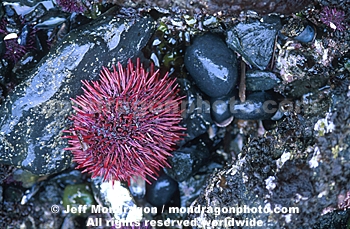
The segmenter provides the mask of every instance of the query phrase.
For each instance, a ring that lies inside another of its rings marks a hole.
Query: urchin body
[[[154,72],[152,65],[150,72],[145,71],[138,58],[135,67],[130,59],[125,70],[118,62],[118,70],[114,67],[112,72],[105,68],[101,71],[100,80],[92,82],[82,81],[84,94],[72,100],[77,106],[73,106],[75,113],[71,118],[73,126],[67,131],[70,147],[65,149],[71,151],[74,156],[74,161],[78,164],[77,168],[87,172],[92,173],[92,177],[100,176],[107,180],[118,180],[127,181],[134,176],[142,176],[146,181],[148,176],[153,178],[159,169],[169,165],[166,161],[171,154],[177,141],[182,138],[184,128],[179,126],[181,119],[181,113],[179,106],[182,98],[177,96],[178,90],[174,79],[169,79],[167,74],[161,78],[158,71]]]

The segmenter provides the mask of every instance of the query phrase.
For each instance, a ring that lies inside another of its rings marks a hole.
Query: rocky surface
[[[0,6],[0,17],[6,21],[0,21],[0,122],[1,126],[0,159],[0,228],[106,228],[106,225],[97,226],[92,223],[98,220],[129,219],[134,222],[142,220],[195,220],[198,229],[209,220],[223,220],[227,217],[242,220],[248,224],[230,228],[254,228],[250,223],[259,221],[261,228],[334,229],[349,227],[350,190],[349,181],[349,84],[350,63],[349,48],[350,41],[349,24],[350,7],[348,2],[336,0],[300,1],[224,1],[192,1],[190,5],[183,1],[136,1],[107,1],[102,4],[90,1],[82,13],[68,13],[50,1],[18,1],[14,0]],[[126,183],[107,183],[72,168],[69,151],[64,152],[65,142],[61,138],[61,130],[71,123],[65,118],[71,113],[70,98],[81,93],[81,79],[96,80],[102,66],[110,67],[119,60],[123,63],[129,58],[139,57],[146,66],[151,59],[163,74],[169,70],[169,77],[177,78],[183,98],[183,126],[187,128],[185,137],[169,162],[172,167],[164,170],[169,177],[149,185],[138,176]],[[185,57],[186,50],[207,34],[215,34],[219,45],[225,49],[230,45],[225,42],[233,31],[240,31],[236,38],[245,42],[243,34],[250,35],[248,44],[255,36],[266,41],[265,45],[241,46],[242,50],[237,50],[237,81],[218,98],[206,95],[204,88],[213,86],[210,81],[199,81],[192,76],[191,65]],[[223,213],[211,212],[184,214],[169,213],[168,207],[199,207],[262,207],[267,212]],[[95,213],[79,215],[62,211],[67,203],[90,204],[94,201],[104,207],[122,207],[127,210],[119,214]],[[266,99],[276,102],[273,117],[265,112],[261,103]],[[299,213],[276,214],[268,210],[276,208],[298,208]],[[136,206],[157,209],[157,214],[134,211]],[[232,114],[223,109],[232,98],[236,98]],[[42,137],[44,145],[34,151],[29,146]],[[7,54],[18,44],[21,52],[13,58]],[[325,11],[345,17],[325,18]],[[61,209],[56,214],[52,210],[52,205]],[[17,146],[4,152],[4,146]],[[23,116],[15,116],[14,111],[21,111]],[[21,8],[16,2],[21,2],[28,7]],[[250,108],[263,112],[251,113]],[[274,16],[265,16],[269,12],[275,12]],[[117,2],[119,6],[108,12]],[[33,97],[24,97],[33,91]],[[245,112],[239,111],[240,107],[245,107]],[[141,228],[149,228],[143,222]],[[11,38],[16,35],[22,39]]]
[[[102,66],[110,66],[118,62],[125,63],[129,58],[142,57],[141,50],[149,40],[154,28],[153,20],[148,17],[129,19],[115,17],[116,9],[108,12],[99,18],[88,24],[71,32],[60,42],[52,50],[38,65],[37,69],[30,74],[25,81],[16,87],[5,100],[0,109],[0,162],[21,167],[35,174],[42,175],[57,173],[69,167],[71,163],[71,154],[64,149],[67,145],[67,141],[62,138],[62,132],[69,124],[68,116],[72,111],[70,98],[82,93],[81,80],[95,80],[99,75]]]

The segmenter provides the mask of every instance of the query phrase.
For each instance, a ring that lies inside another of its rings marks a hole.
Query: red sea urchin
[[[170,79],[167,74],[161,78],[158,71],[154,72],[152,64],[149,74],[143,67],[138,59],[135,67],[130,59],[125,70],[119,62],[117,71],[115,65],[111,73],[106,67],[101,71],[100,80],[94,82],[82,81],[84,94],[72,100],[77,106],[73,106],[75,113],[71,118],[73,126],[64,132],[69,133],[67,137],[70,147],[65,149],[71,151],[74,156],[74,161],[78,163],[77,169],[81,169],[85,172],[92,173],[92,177],[102,176],[104,180],[118,180],[127,181],[134,176],[140,176],[147,181],[146,175],[155,179],[154,175],[161,168],[169,165],[166,160],[173,150],[174,146],[182,137],[184,128],[178,125],[181,120],[180,102],[182,98],[177,96],[178,89],[174,79]]]

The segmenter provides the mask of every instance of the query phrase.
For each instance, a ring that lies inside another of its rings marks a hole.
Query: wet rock
[[[221,38],[216,35],[209,33],[198,37],[193,42],[193,44],[186,49],[185,58],[185,65],[188,71],[200,89],[202,91],[210,97],[217,97],[224,96],[230,93],[236,84],[237,79],[236,54],[229,49]]]
[[[210,179],[210,183],[196,200],[190,205],[194,208],[201,206],[211,207],[214,209],[234,208],[238,209],[240,207],[247,206],[251,208],[261,206],[263,210],[265,206],[262,198],[258,198],[254,192],[250,192],[245,183],[243,174],[234,166],[229,169],[218,172]],[[212,220],[223,220],[226,218],[231,218],[233,214],[236,224],[238,220],[253,219],[257,221],[267,222],[269,215],[263,211],[253,215],[246,212],[241,211],[241,214],[237,214],[237,209],[235,213],[221,213],[217,215],[213,212],[204,212],[200,214],[193,213],[189,214],[189,218],[198,222],[199,225]],[[273,228],[276,226],[276,222],[268,221],[271,227],[267,227],[265,223],[262,228]],[[222,229],[228,226],[218,225],[214,228]],[[253,228],[246,225],[243,229]]]
[[[231,96],[225,96],[223,97],[217,98],[213,98],[210,100],[211,110],[211,115],[213,119],[218,126],[223,127],[229,125],[233,120],[233,116],[230,110],[230,103],[232,98],[235,98]]]
[[[4,34],[0,34],[0,56],[3,56],[4,55],[6,51],[6,47],[5,43],[4,38],[6,35]],[[3,66],[2,67],[3,69]]]
[[[39,196],[38,201],[40,201],[40,204],[56,204],[61,203],[64,189],[61,186],[60,188],[60,184],[56,182],[51,182],[49,181],[42,186],[42,189]],[[32,201],[36,201],[35,199]]]
[[[23,194],[23,190],[21,188],[14,186],[7,186],[4,190],[3,196],[4,200],[4,201],[9,202],[16,202],[21,199],[21,198]]]
[[[202,10],[204,15],[207,13],[209,14],[220,13],[222,14],[237,15],[242,11],[253,10],[261,14],[276,13],[286,14],[290,14],[298,12],[313,2],[310,0],[283,0],[285,1],[269,0],[258,1],[250,0],[234,0],[236,1],[228,0],[192,0],[190,4],[186,4],[181,1],[143,0],[136,0],[131,2],[127,1],[121,1],[125,4],[132,4],[132,6],[136,2],[140,4],[145,4],[153,6],[162,7],[168,9],[173,7],[180,8],[184,8],[190,11]]]
[[[210,156],[209,148],[211,147],[212,143],[207,136],[194,141],[194,145],[185,147],[187,146],[182,147],[174,152],[172,157],[169,158],[168,161],[172,168],[165,168],[165,172],[171,177],[177,181],[180,182],[185,180],[196,173],[205,163],[207,163]]]
[[[349,228],[350,224],[350,210],[346,210],[342,211],[337,211],[331,212],[320,217],[320,222],[318,222],[315,226],[315,228],[320,229],[332,229],[345,228]]]
[[[349,212],[339,211],[339,200],[343,199],[350,188],[348,181],[350,177],[349,163],[350,153],[350,148],[348,135],[349,129],[345,123],[349,123],[350,117],[350,112],[348,100],[348,80],[344,80],[344,91],[340,94],[341,89],[335,89],[339,92],[337,102],[324,119],[324,113],[329,112],[332,105],[325,106],[316,113],[306,113],[293,111],[281,121],[276,129],[266,132],[264,136],[250,139],[232,166],[219,172],[212,177],[206,189],[194,203],[193,206],[206,206],[219,207],[232,206],[267,207],[271,209],[276,206],[298,209],[299,213],[281,214],[268,213],[258,214],[242,214],[236,219],[255,218],[263,221],[263,228],[273,229],[278,228],[304,229],[311,228],[345,228],[348,223]],[[322,119],[325,126],[332,125],[331,130],[321,136],[317,132],[310,135],[309,130],[317,126],[319,122],[317,116]],[[215,216],[214,214],[192,214],[189,218],[199,220],[224,219],[226,215]],[[322,100],[329,100],[325,98],[322,90],[313,96],[312,103],[320,104]],[[251,228],[245,226],[241,228]]]
[[[4,11],[2,1],[0,4],[0,18],[2,18],[4,14]]]
[[[28,11],[29,12],[24,14],[24,19],[25,17],[26,21],[33,21],[37,20],[45,15],[50,8],[49,6],[48,8],[48,4],[46,4],[40,3],[36,5],[31,7]],[[15,7],[16,10],[19,7]]]
[[[75,222],[76,216],[72,214],[68,214],[64,219],[63,223],[62,224],[61,229],[72,228],[76,228],[80,225]],[[84,224],[86,224],[85,221]]]
[[[7,228],[11,227],[15,225],[21,225],[24,220],[31,214],[32,214],[34,210],[34,206],[32,204],[30,205],[25,205],[19,204],[19,199],[13,199],[13,201],[9,201],[11,200],[6,198],[9,193],[5,193],[7,188],[8,190],[10,187],[8,184],[6,188],[4,186],[2,195],[0,204],[1,208],[0,215],[0,227],[3,228]],[[15,191],[16,188],[12,190],[14,192],[20,194],[21,191]],[[32,225],[32,223],[27,224],[24,225]],[[20,198],[20,195],[18,195],[17,198]],[[29,220],[25,222],[28,223]],[[3,188],[0,188],[1,191],[2,189]]]
[[[251,91],[262,91],[269,90],[275,87],[281,80],[277,78],[275,74],[271,72],[262,71],[256,70],[252,70],[254,71],[247,71],[246,74],[246,90]]]
[[[262,120],[262,123],[265,130],[272,130],[277,127],[278,124],[277,121],[275,121],[275,119],[273,119],[274,117],[271,118],[272,120]],[[276,120],[282,119],[281,118],[283,117],[278,117],[278,119],[276,117]]]
[[[186,207],[190,206],[195,199],[199,196],[201,192],[205,187],[206,182],[209,175],[196,175],[195,177],[191,177],[179,183],[179,187],[181,196],[181,207]]]
[[[213,121],[212,121],[210,113],[210,105],[209,101],[204,100],[200,92],[193,86],[191,84],[187,79],[179,79],[178,81],[180,86],[185,94],[185,98],[180,108],[184,111],[182,115],[183,119],[181,125],[186,127],[186,131],[187,135],[185,137],[185,142],[192,140],[201,135],[207,132],[209,128]]]
[[[274,43],[278,29],[278,24],[274,23],[262,23],[258,21],[251,23],[240,23],[228,30],[227,35],[226,42],[229,47],[233,50],[238,53],[243,57],[245,61],[254,67],[262,70],[266,69],[271,59],[273,52]]]
[[[152,184],[147,186],[146,197],[147,201],[153,205],[157,207],[160,207],[167,204],[171,199],[175,193],[178,189],[178,183],[166,174],[162,174],[161,176],[157,178],[157,180],[152,182]]]
[[[61,171],[69,166],[71,162],[71,154],[63,149],[67,146],[67,141],[62,138],[62,131],[68,127],[69,123],[67,118],[72,111],[70,98],[82,93],[81,80],[97,80],[102,66],[110,67],[118,61],[125,64],[128,58],[132,58],[137,56],[142,57],[141,50],[149,39],[153,31],[153,22],[149,17],[135,18],[131,20],[117,18],[113,9],[91,23],[73,31],[60,42],[52,52],[42,60],[35,71],[7,97],[5,102],[0,108],[0,162],[18,166],[28,170],[35,174],[51,174]]]
[[[4,165],[5,164],[0,164],[0,184],[4,184],[2,183],[7,182],[7,180],[13,173],[16,169],[14,166]]]
[[[235,103],[231,104],[230,108],[235,118],[239,119],[248,120],[260,120],[269,119],[275,114],[278,109],[277,101],[274,100],[271,95],[265,92],[255,92],[248,95],[246,101],[242,103],[238,100],[235,100]]]
[[[9,17],[11,17],[15,16],[15,12],[16,13],[10,6],[11,5],[5,5],[4,7],[6,15]]]

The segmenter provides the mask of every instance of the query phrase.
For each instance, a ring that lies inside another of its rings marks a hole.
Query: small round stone
[[[230,101],[232,97],[228,96],[223,96],[225,97],[215,98],[216,99],[212,98],[210,101],[211,105],[211,114],[212,118],[218,126],[223,127],[229,125],[233,119],[232,113],[230,111]]]
[[[248,95],[246,101],[242,103],[237,99],[234,105],[230,107],[233,114],[235,118],[239,119],[248,120],[263,120],[270,119],[275,114],[278,109],[277,101],[274,100],[271,95],[265,92],[255,92]]]
[[[185,58],[185,66],[200,90],[211,97],[220,97],[229,94],[233,89],[236,84],[238,74],[236,65],[237,61],[236,54],[226,46],[225,42],[220,37],[210,33],[196,38],[191,46],[186,49]]]
[[[169,202],[175,193],[178,189],[178,183],[166,174],[162,174],[161,176],[157,178],[157,180],[152,182],[152,184],[147,186],[146,197],[147,201],[153,205],[157,207],[163,206]]]

